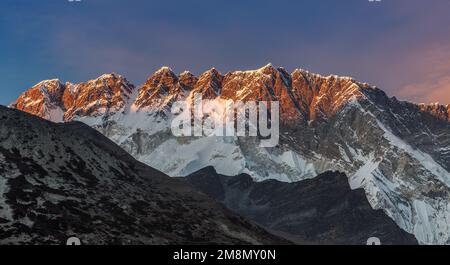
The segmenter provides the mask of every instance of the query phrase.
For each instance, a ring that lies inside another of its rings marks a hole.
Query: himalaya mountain
[[[249,175],[243,174],[236,176],[226,176],[218,174],[212,167],[208,167],[183,178],[199,190],[221,202],[235,212],[268,228],[272,233],[277,234],[299,244],[328,244],[363,245],[367,243],[368,238],[378,237],[383,245],[403,245],[418,244],[413,235],[409,234],[398,227],[393,220],[386,216],[382,210],[373,210],[366,198],[364,189],[351,190],[347,178],[344,174],[336,172],[326,172],[312,179],[290,183],[280,182],[276,180],[268,180],[261,182],[255,182]]]
[[[0,106],[0,244],[64,244],[69,237],[78,236],[84,244],[285,244],[289,242],[272,235],[255,225],[232,213],[223,206],[178,180],[169,177],[139,162],[111,141],[95,130],[80,122],[73,122],[65,124],[55,124],[22,112]]]
[[[450,106],[415,104],[401,101],[389,97],[379,88],[355,80],[349,77],[323,76],[298,69],[290,73],[283,69],[268,65],[260,69],[251,71],[235,71],[223,75],[214,68],[197,77],[187,71],[178,75],[165,66],[152,74],[142,86],[136,87],[117,74],[104,75],[97,79],[81,84],[63,83],[58,80],[42,81],[23,94],[10,106],[56,122],[81,121],[96,129],[116,143],[137,159],[171,176],[185,176],[207,166],[213,166],[219,174],[232,176],[244,173],[259,181],[274,179],[286,182],[294,182],[312,178],[326,171],[338,171],[347,174],[352,189],[363,188],[369,202],[374,209],[381,209],[407,232],[414,234],[421,244],[441,244],[450,243],[450,128],[449,120]],[[256,137],[173,137],[170,128],[172,118],[171,105],[178,100],[190,100],[195,93],[201,93],[205,99],[211,99],[217,104],[224,104],[226,100],[258,101],[280,101],[280,144],[274,148],[260,148]]]

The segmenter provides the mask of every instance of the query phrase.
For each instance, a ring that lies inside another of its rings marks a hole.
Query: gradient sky
[[[104,73],[115,72],[123,75],[137,85],[141,84],[149,75],[161,66],[166,65],[178,72],[188,69],[197,75],[213,66],[224,73],[231,70],[256,69],[270,62],[291,71],[300,68],[323,74],[335,74],[351,76],[360,81],[371,83],[385,90],[389,95],[416,102],[433,102],[450,103],[450,0],[384,0],[374,4],[366,0],[240,0],[186,0],[180,1],[122,0],[83,0],[79,3],[72,3],[67,0],[0,0],[0,104],[9,104],[23,91],[43,79],[59,78],[64,81],[80,82],[92,79]]]

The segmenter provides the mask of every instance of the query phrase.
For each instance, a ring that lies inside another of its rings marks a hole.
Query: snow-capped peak
[[[53,79],[43,80],[36,84],[35,86],[39,86],[48,84],[53,83],[51,84],[61,83],[60,79],[56,78]]]
[[[269,63],[262,67],[256,70],[256,71],[263,72],[268,69],[272,69],[275,67],[272,65],[273,64],[269,62]]]
[[[166,66],[163,66],[159,68],[154,74],[166,73],[170,72],[168,73],[173,73],[173,71],[170,67]]]
[[[180,77],[185,76],[193,76],[193,75],[190,71],[186,70],[182,72],[179,74]]]

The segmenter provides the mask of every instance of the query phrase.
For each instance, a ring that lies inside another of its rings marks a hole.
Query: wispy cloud
[[[410,67],[411,71],[416,72],[412,80],[404,86],[397,92],[399,96],[417,102],[422,102],[426,103],[435,102],[439,102],[443,104],[450,104],[450,45],[433,45],[433,46],[425,48],[424,51],[416,53],[408,62],[409,66],[405,64],[405,67]]]

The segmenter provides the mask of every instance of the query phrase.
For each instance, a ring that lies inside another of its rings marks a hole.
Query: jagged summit
[[[57,78],[52,78],[54,79],[43,80],[36,84],[35,86],[37,86],[44,85],[52,83],[62,83],[61,80]]]
[[[198,93],[202,94],[203,98],[208,99],[213,99],[219,96],[220,96],[222,88],[222,82],[224,77],[217,69],[213,68],[211,68],[211,69],[207,71],[200,75],[197,82],[194,87],[193,93],[192,94]]]
[[[263,73],[272,72],[276,69],[275,68],[272,64],[273,63],[268,63],[268,64],[264,66],[257,70],[256,71],[260,73]]]
[[[33,114],[38,116],[42,118],[60,122],[62,119],[63,114],[60,110],[62,105],[62,100],[65,88],[64,83],[63,85],[59,79],[53,79],[49,80],[45,80],[40,82],[22,94],[15,102],[10,105],[10,107],[22,110]]]
[[[255,72],[262,73],[268,70],[272,70],[275,69],[275,68],[272,63],[269,63],[257,69],[252,70],[238,71],[235,72],[246,72],[250,73],[251,72]]]
[[[442,120],[446,121],[450,121],[450,104],[446,105],[442,105],[438,103],[426,104],[422,103],[418,105],[421,110],[430,114]]]
[[[301,74],[306,76],[310,76],[312,78],[317,78],[334,79],[349,80],[355,82],[357,82],[353,77],[349,76],[341,76],[333,74],[327,75],[327,76],[312,72],[308,70],[300,68],[296,68],[291,74],[292,75],[297,75]]]
[[[181,77],[186,76],[194,76],[190,71],[186,70],[182,72],[181,72],[179,76]]]
[[[167,110],[175,100],[181,100],[191,97],[196,93],[202,94],[205,99],[213,99],[220,98],[245,101],[256,100],[272,101],[276,100],[280,102],[284,118],[293,122],[305,122],[310,120],[327,119],[339,112],[345,105],[354,100],[359,100],[369,97],[378,98],[382,101],[388,101],[387,96],[378,89],[367,84],[358,82],[351,77],[343,77],[334,75],[324,76],[298,68],[289,74],[283,67],[276,68],[270,63],[258,69],[243,71],[232,71],[223,75],[214,67],[206,71],[197,77],[187,70],[177,75],[169,66],[163,66],[153,73],[142,86],[137,89],[122,76],[115,73],[105,74],[95,79],[79,84],[73,84],[69,82],[63,85],[59,79],[45,80],[37,84],[20,96],[11,106],[48,119],[59,121],[72,119],[76,116],[90,116],[98,114],[111,113],[123,111],[126,106],[132,106],[135,111],[155,111]],[[450,116],[450,107],[441,105],[429,105],[419,104],[418,109],[441,119],[448,121]]]
[[[173,72],[173,71],[170,67],[166,66],[162,66],[162,67],[158,69],[155,73],[166,72]]]
[[[74,84],[67,81],[64,85],[59,79],[47,80],[43,81],[37,84],[21,95],[11,106],[11,107],[25,111],[56,122],[60,122],[70,120],[75,116],[79,116],[98,115],[117,111],[125,106],[130,99],[135,87],[123,77],[115,73],[111,73],[102,75],[96,79],[90,80],[84,83]]]

